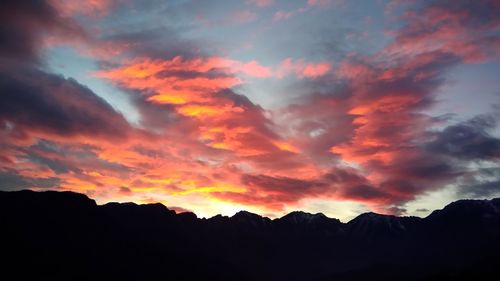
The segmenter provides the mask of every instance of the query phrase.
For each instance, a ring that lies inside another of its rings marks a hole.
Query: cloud
[[[106,102],[84,86],[72,79],[66,79],[60,76],[48,73],[32,68],[11,68],[1,67],[0,72],[0,89],[2,101],[0,108],[0,120],[14,136],[12,131],[35,132],[41,134],[63,137],[82,136],[107,139],[121,139],[125,138],[130,127],[126,120]]]
[[[162,150],[162,162],[176,155],[176,165],[170,165],[169,172],[162,172],[161,177],[170,179],[168,184],[176,187],[159,187],[161,191],[170,189],[175,196],[186,196],[192,194],[206,194],[213,197],[240,203],[259,202],[274,210],[283,208],[283,202],[266,205],[268,193],[264,189],[262,181],[272,182],[276,193],[281,186],[288,184],[309,184],[304,178],[315,174],[314,165],[306,160],[295,145],[273,132],[273,122],[266,115],[262,108],[252,103],[249,99],[230,90],[238,81],[235,75],[240,74],[258,76],[268,71],[254,61],[244,63],[217,57],[184,59],[177,57],[170,60],[139,60],[123,66],[102,71],[97,75],[115,82],[121,87],[133,91],[139,97],[144,97],[142,106],[145,110],[142,115],[153,110],[161,112],[163,106],[173,114],[170,119],[175,120],[159,131],[163,137],[157,142],[173,144],[167,151]],[[293,199],[284,188],[278,197],[289,202],[297,202],[309,193],[297,187],[297,193]],[[274,171],[272,176],[266,174],[251,176],[246,173],[261,170]],[[327,184],[318,181],[305,189],[314,188],[318,191]],[[191,155],[198,157],[199,168],[193,172]],[[292,169],[299,178],[288,178],[283,175],[288,174]],[[191,183],[188,185],[183,176],[188,170]],[[149,182],[148,176],[143,176],[142,181]],[[151,115],[151,120],[159,116],[155,113]],[[254,191],[248,191],[251,184]],[[114,159],[116,163],[124,160]],[[131,161],[130,166],[137,165]],[[110,155],[120,155],[116,152]]]
[[[294,16],[298,13],[302,12],[302,8],[298,10],[288,11],[284,11],[280,10],[276,12],[275,13],[273,16],[273,21],[279,21],[286,20]]]
[[[303,13],[311,9],[316,8],[325,8],[331,6],[336,6],[340,5],[344,3],[344,0],[308,0],[306,4],[303,6],[296,9],[287,11],[283,10],[279,10],[273,14],[273,21],[277,22],[278,21],[282,21],[287,20],[295,16]]]
[[[328,193],[329,186],[324,182],[317,180],[308,180],[285,177],[276,177],[264,175],[252,175],[244,174],[241,178],[241,183],[249,189],[244,193],[226,192],[214,193],[214,195],[222,199],[250,205],[256,205],[263,206],[270,210],[283,210],[284,206],[291,203],[295,203],[305,197],[311,196],[315,197],[321,194]]]
[[[86,36],[85,32],[80,26],[70,19],[61,17],[57,10],[46,1],[33,1],[31,0],[22,2],[7,0],[2,2],[2,8],[0,12],[0,40],[2,43],[0,47],[0,56],[3,61],[39,61],[39,56],[40,46],[45,38],[44,34],[48,32],[53,36],[57,36],[61,40],[72,40]]]
[[[104,185],[95,178],[100,174],[96,170],[117,176],[126,170],[123,165],[109,162],[100,158],[96,151],[116,143],[125,143],[132,132],[137,133],[120,114],[105,101],[85,86],[73,79],[54,74],[44,69],[43,52],[49,41],[89,43],[90,38],[84,29],[70,18],[64,17],[50,3],[43,1],[30,1],[18,2],[6,1],[2,9],[0,38],[7,43],[0,46],[0,59],[2,63],[0,70],[0,96],[2,100],[0,104],[0,152],[0,171],[4,183],[9,184],[9,189],[39,188],[63,188],[69,190],[88,190],[92,187]]]
[[[247,0],[246,3],[254,5],[258,7],[265,7],[270,6],[275,2],[272,0]]]
[[[92,7],[96,7],[108,1],[42,1],[30,0],[21,2],[8,0],[3,2],[3,8],[0,12],[0,39],[3,43],[0,47],[0,54],[1,60],[9,63],[42,63],[41,56],[46,49],[61,46],[71,46],[82,55],[97,58],[108,58],[116,56],[127,49],[127,45],[117,41],[99,40],[100,32],[95,30],[89,31],[77,20],[70,16],[75,10],[66,15],[65,7]],[[76,4],[80,2],[85,4]]]
[[[169,150],[161,150],[163,163],[171,157],[176,157],[176,164],[171,166],[168,173],[162,172],[161,176],[168,179],[170,187],[160,187],[161,190],[171,189],[173,196],[186,196],[192,194],[212,194],[219,198],[247,196],[244,186],[239,179],[239,175],[252,170],[270,169],[287,173],[292,167],[298,174],[311,172],[312,168],[298,153],[295,147],[271,130],[272,121],[266,117],[263,109],[253,103],[246,97],[235,93],[231,90],[239,81],[236,74],[259,76],[268,71],[254,61],[245,63],[217,57],[184,59],[177,57],[170,60],[141,60],[116,68],[102,71],[97,75],[115,82],[121,87],[134,92],[142,102],[143,116],[149,112],[167,110],[171,112],[171,122],[160,129],[161,121],[157,127],[162,137],[157,142],[173,145]],[[192,164],[194,155],[198,158],[199,169],[193,172]],[[184,174],[189,172],[190,183],[188,185]],[[155,112],[148,119],[154,120],[159,117]],[[144,176],[141,181],[149,182],[148,176]],[[113,159],[114,162],[123,162],[123,159]],[[119,155],[118,151],[109,155]],[[131,161],[130,166],[137,165]],[[169,106],[162,109],[158,106]]]
[[[177,214],[182,213],[192,213],[192,211],[191,210],[180,207],[174,206],[168,206],[169,209],[175,211]]]
[[[199,42],[182,38],[176,30],[167,26],[134,26],[134,28],[123,30],[119,30],[111,34],[99,38],[114,49],[131,57],[147,57],[151,59],[170,59],[173,55],[188,58],[199,56],[200,54]],[[164,40],[164,37],[168,37],[170,40]]]
[[[352,122],[358,126],[352,139],[349,144],[331,147],[331,152],[338,154],[342,159],[359,164],[368,172],[371,182],[380,184],[386,192],[391,192],[394,202],[411,200],[413,195],[430,188],[441,186],[446,182],[452,181],[462,173],[463,168],[434,153],[441,150],[445,154],[454,150],[460,155],[473,155],[485,159],[489,157],[482,153],[482,149],[486,149],[485,153],[492,153],[495,148],[494,139],[490,139],[480,127],[472,130],[462,125],[449,127],[430,145],[433,155],[414,144],[426,141],[426,127],[431,126],[433,121],[419,112],[433,103],[436,90],[443,82],[441,75],[450,67],[459,63],[457,57],[464,62],[473,62],[468,53],[457,53],[456,44],[463,41],[461,34],[473,35],[467,42],[479,48],[483,46],[485,33],[471,31],[475,29],[484,31],[496,25],[494,18],[490,17],[490,21],[484,19],[477,10],[462,18],[461,10],[449,9],[438,4],[430,4],[414,14],[408,16],[408,24],[397,32],[394,42],[381,52],[382,56],[397,56],[397,64],[382,68],[376,67],[371,63],[360,63],[343,65],[339,71],[340,77],[351,79],[355,105],[348,113],[356,117]],[[472,24],[474,17],[481,18],[477,24]],[[454,31],[449,34],[443,33],[450,28]],[[474,141],[477,146],[468,148]],[[432,28],[436,33],[427,31]],[[485,124],[476,119],[476,123]],[[438,14],[434,9],[441,9]]]
[[[354,201],[388,213],[405,213],[404,205],[419,195],[450,185],[460,185],[459,191],[470,196],[488,196],[497,192],[498,174],[490,170],[497,167],[499,142],[492,132],[496,121],[486,115],[436,130],[443,122],[424,113],[434,105],[449,70],[458,65],[497,59],[498,6],[490,0],[475,5],[459,0],[456,6],[443,5],[441,1],[423,1],[401,16],[402,26],[391,33],[392,41],[376,53],[348,54],[338,63],[323,59],[287,58],[272,67],[256,59],[236,60],[214,51],[212,43],[183,38],[199,31],[191,27],[133,26],[124,30],[89,33],[70,18],[109,17],[113,3],[96,1],[57,9],[43,2],[23,4],[8,3],[12,9],[29,19],[25,22],[6,14],[2,19],[0,37],[11,43],[0,46],[2,61],[9,62],[0,68],[0,135],[0,177],[15,188],[56,188],[83,192],[101,200],[124,199],[139,201],[157,200],[196,211],[201,206],[218,206],[225,202],[279,212],[291,206],[298,206],[307,199]],[[58,46],[63,43],[71,45],[97,61],[100,69],[94,76],[112,84],[129,97],[141,118],[133,126],[118,112],[91,90],[73,79],[50,73],[41,62],[44,48]],[[287,107],[266,109],[241,94],[252,81],[271,82],[285,77],[297,78],[292,86],[305,93],[290,102]],[[289,12],[279,11],[274,15],[282,20],[316,7],[334,3],[329,1],[308,1],[307,6]],[[253,20],[257,15],[246,11],[232,20]],[[272,1],[250,1],[254,6],[270,6]]]
[[[497,196],[500,192],[500,180],[495,180],[493,181],[489,181],[483,182],[468,186],[464,186],[461,188],[461,192],[466,195],[471,196],[471,195],[477,198],[481,198],[493,196]]]
[[[496,120],[497,116],[487,115],[482,115],[458,124],[446,127],[443,131],[435,133],[435,139],[431,142],[427,144],[427,148],[432,152],[466,160],[475,160],[500,159],[500,139],[490,135],[488,131],[494,128],[496,124]]]
[[[304,68],[300,75],[310,78],[316,78],[325,75],[331,68],[330,64],[326,63],[321,63],[317,64],[307,64]]]
[[[111,8],[113,4],[113,0],[92,0],[88,1],[60,0],[49,0],[50,3],[64,16],[69,16],[77,14],[93,17],[103,17],[108,13]]]
[[[230,24],[247,23],[253,21],[257,18],[257,14],[251,11],[243,10],[244,11],[239,11],[231,13],[228,18],[228,23]]]
[[[236,66],[237,71],[241,72],[249,76],[261,78],[271,77],[273,75],[271,69],[267,67],[260,65],[257,61],[253,60],[249,62],[242,64],[237,64],[237,68]]]
[[[277,77],[282,77],[291,73],[295,74],[300,78],[310,78],[314,79],[326,75],[331,69],[331,64],[327,62],[317,63],[305,63],[303,59],[300,59],[295,61],[290,58],[286,58],[281,62],[277,71]]]
[[[353,64],[354,68],[344,65],[340,76],[348,81],[351,95],[347,97],[345,113],[352,116],[353,131],[349,141],[332,145],[329,151],[351,165],[357,166],[366,173],[370,184],[387,193],[386,198],[395,203],[413,199],[414,195],[434,187],[441,179],[449,179],[454,173],[452,168],[446,166],[445,160],[425,152],[417,143],[424,141],[426,129],[432,125],[432,120],[419,112],[432,103],[435,91],[440,82],[436,77],[431,76],[415,81],[415,73],[421,68],[437,70],[448,67],[448,61],[433,60],[426,63],[422,58],[411,58],[398,65],[388,67],[378,68],[369,64]],[[386,75],[391,72],[398,73],[398,76]],[[405,188],[418,185],[419,188]],[[434,179],[429,181],[426,177]],[[376,195],[383,195],[378,193],[372,193]],[[348,71],[344,69],[355,69]]]
[[[40,188],[44,189],[53,188],[59,186],[60,182],[59,178],[53,177],[46,178],[42,177],[25,177],[18,174],[14,171],[10,170],[11,171],[0,171],[0,189],[5,190],[12,190],[10,191],[32,188]]]
[[[453,183],[467,174],[465,165],[447,159],[447,148],[469,156],[475,155],[482,160],[495,157],[496,141],[481,129],[468,130],[452,137],[459,130],[456,126],[446,129],[431,146],[435,150],[429,151],[425,145],[429,140],[428,129],[437,124],[435,120],[421,112],[433,105],[439,88],[446,82],[443,77],[447,70],[461,63],[473,63],[472,53],[457,52],[455,45],[461,42],[461,34],[467,34],[469,43],[480,51],[488,49],[488,34],[497,24],[495,17],[479,18],[480,13],[467,15],[478,18],[478,24],[471,24],[476,20],[461,20],[457,10],[443,11],[444,19],[433,18],[430,14],[437,4],[430,4],[407,17],[407,25],[394,33],[394,42],[373,56],[352,55],[341,61],[335,73],[341,82],[329,93],[322,93],[302,104],[293,105],[287,112],[293,116],[287,119],[299,120],[294,126],[308,132],[321,129],[320,139],[312,138],[308,141],[304,134],[302,146],[317,146],[324,135],[323,150],[330,142],[329,150],[341,164],[353,167],[365,178],[357,184],[342,184],[337,187],[337,194],[349,199],[364,202],[377,209],[377,204],[398,206],[414,199],[416,195]],[[441,33],[434,34],[428,32],[431,18],[438,23],[437,30],[453,27],[456,33],[445,38]],[[333,110],[345,119],[330,119],[332,123],[342,120],[339,126],[333,126],[308,116],[329,116]],[[484,58],[496,59],[494,52],[482,52]],[[339,138],[338,127],[345,129]],[[429,17],[429,21],[422,21],[420,16]],[[478,145],[467,147],[469,141]],[[481,30],[472,36],[473,30]],[[335,134],[337,138],[327,139]],[[456,143],[457,147],[453,148],[451,143]],[[412,44],[419,41],[421,45]],[[321,103],[314,102],[321,99]]]
[[[394,56],[407,55],[415,55],[434,52],[443,52],[457,57],[468,63],[484,62],[488,58],[499,59],[499,49],[500,39],[491,33],[499,30],[499,20],[496,16],[500,11],[500,7],[495,0],[482,1],[478,3],[464,0],[459,0],[450,5],[445,1],[428,1],[419,8],[409,11],[404,14],[407,24],[401,30],[396,32],[394,42],[386,49],[387,53]]]
[[[323,6],[323,7],[331,5],[339,5],[343,3],[345,1],[341,0],[308,0],[307,3],[308,6]]]
[[[460,178],[457,184],[457,194],[462,197],[473,198],[480,198],[495,197],[500,194],[500,162],[496,161],[495,162],[491,162],[487,165],[477,165],[478,167],[474,169],[468,169],[466,173]]]
[[[141,90],[154,90],[150,95],[149,100],[157,103],[174,104],[184,104],[192,102],[202,103],[207,102],[212,94],[221,90],[233,87],[244,82],[234,75],[239,74],[262,78],[270,76],[272,72],[269,68],[264,67],[254,60],[246,63],[219,57],[199,58],[185,59],[179,56],[168,60],[163,60],[137,59],[132,62],[121,67],[101,71],[97,73],[97,76],[109,79],[124,87]]]

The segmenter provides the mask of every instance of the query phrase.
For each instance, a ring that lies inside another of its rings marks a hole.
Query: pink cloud
[[[343,1],[345,0],[308,0],[307,3],[308,6],[323,6],[323,7],[331,5],[339,5],[345,2]]]
[[[278,10],[273,16],[273,21],[280,21],[287,20],[297,15],[305,12],[309,10],[310,9],[323,7],[340,5],[341,4],[345,2],[342,0],[308,0],[305,6],[290,11]]]
[[[384,51],[387,56],[409,56],[433,52],[444,52],[460,58],[467,63],[474,63],[483,62],[488,58],[500,58],[500,53],[496,47],[500,44],[500,40],[495,36],[491,36],[492,32],[498,32],[500,29],[500,20],[493,18],[488,21],[489,16],[481,13],[486,13],[496,14],[500,12],[500,8],[496,2],[490,0],[476,4],[483,10],[468,10],[466,4],[450,7],[440,4],[435,4],[427,6],[420,11],[411,10],[403,14],[403,17],[407,22],[403,29],[394,33],[395,40]],[[477,11],[480,14],[472,14]]]
[[[87,16],[94,16],[101,17],[107,15],[113,4],[113,0],[89,0],[85,1],[63,0],[49,0],[59,11],[62,15],[67,16],[71,16],[75,14],[79,14]]]
[[[296,60],[290,59],[292,58],[288,58],[283,60],[277,70],[276,75],[278,77],[283,77],[288,74],[293,73],[300,78],[317,78],[326,75],[331,69],[331,64],[326,62],[320,63],[305,63],[303,59]]]
[[[230,14],[229,18],[229,22],[232,23],[244,23],[253,21],[257,18],[257,14],[253,12],[249,11],[238,11],[231,14]]]
[[[316,64],[307,64],[303,70],[301,74],[305,77],[312,78],[317,78],[323,76],[330,71],[331,67],[329,63],[320,63]]]
[[[263,78],[272,77],[273,74],[271,68],[260,65],[257,61],[253,60],[247,63],[241,64],[237,67],[239,71],[247,75],[254,77]]]
[[[275,2],[272,0],[247,0],[247,3],[260,7],[266,7],[271,5]]]
[[[298,10],[290,11],[284,11],[280,10],[276,12],[273,17],[273,21],[280,21],[288,19],[294,16],[298,13]]]

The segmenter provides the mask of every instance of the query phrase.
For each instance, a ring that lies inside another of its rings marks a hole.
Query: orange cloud
[[[292,168],[298,176],[310,177],[315,171],[314,165],[305,161],[299,148],[280,136],[271,131],[272,121],[265,116],[263,110],[246,99],[227,90],[241,81],[235,75],[243,75],[262,78],[274,75],[272,70],[262,66],[256,61],[244,63],[222,58],[199,58],[187,59],[176,57],[170,60],[135,60],[123,66],[99,72],[98,76],[113,81],[123,87],[139,90],[142,94],[147,96],[146,100],[154,105],[167,103],[181,119],[167,128],[154,144],[146,142],[140,144],[157,151],[157,146],[170,147],[168,151],[161,149],[162,159],[149,159],[135,150],[128,153],[119,153],[126,147],[105,148],[98,156],[107,161],[125,164],[134,169],[140,168],[149,174],[134,178],[124,185],[133,193],[138,187],[145,191],[159,187],[158,192],[163,190],[174,196],[205,196],[223,199],[225,194],[245,194],[250,192],[241,181],[241,173],[252,171],[266,171],[276,175],[287,174]],[[323,66],[309,68],[307,73],[312,75],[322,71]],[[152,173],[167,179],[169,181],[153,182]],[[151,167],[149,163],[161,163],[161,168]],[[198,161],[196,170],[192,165],[192,161]],[[134,186],[130,181],[139,184]],[[189,183],[184,181],[191,178]]]
[[[241,83],[243,81],[233,75],[237,74],[241,74],[253,77],[263,78],[272,76],[272,72],[269,68],[262,66],[254,60],[247,63],[243,63],[233,60],[218,57],[204,58],[198,58],[186,60],[179,56],[169,60],[163,60],[137,59],[122,67],[107,70],[96,73],[98,77],[109,79],[125,87],[135,89],[142,90],[150,96],[148,99],[153,102],[173,104],[183,104],[191,102],[206,102],[210,99],[209,96],[215,92],[232,87]]]

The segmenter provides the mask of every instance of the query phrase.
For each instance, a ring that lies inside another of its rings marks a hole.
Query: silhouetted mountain
[[[419,227],[422,219],[417,217],[399,217],[387,215],[382,215],[371,212],[359,215],[359,216],[347,223],[345,229],[348,234],[366,238],[370,237],[374,238],[376,237],[390,239],[395,238],[393,237],[407,234]]]
[[[320,213],[316,214],[312,214],[300,211],[295,211],[273,221],[273,225],[277,231],[284,232],[288,235],[296,234],[304,236],[331,236],[338,232],[342,228],[342,223],[337,219],[331,219]]]
[[[20,191],[16,192],[0,192],[0,211],[2,272],[4,276],[13,276],[13,280],[33,279],[50,280],[496,280],[500,270],[500,199],[486,200],[461,200],[450,204],[425,218],[389,216],[366,212],[347,223],[318,214],[295,212],[274,220],[244,211],[239,212],[232,217],[216,216],[209,219],[198,218],[192,213],[177,214],[161,204],[108,203],[100,206],[84,195],[70,192],[44,192]]]

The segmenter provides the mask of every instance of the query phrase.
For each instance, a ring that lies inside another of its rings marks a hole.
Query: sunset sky
[[[429,212],[459,198],[492,198],[500,194],[500,0],[440,0],[432,1],[390,0],[223,0],[211,1],[177,0],[159,1],[107,0],[71,1],[59,0],[37,1],[6,0],[0,8],[0,190],[67,190],[86,194],[101,204],[112,201],[160,202],[173,209],[194,211],[201,218],[218,214],[231,215],[242,209],[275,218],[293,210],[322,213],[345,221],[367,210],[388,214],[426,216]]]

